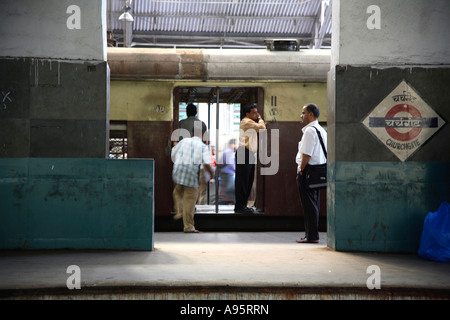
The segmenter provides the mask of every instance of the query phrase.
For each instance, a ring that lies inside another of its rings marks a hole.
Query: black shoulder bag
[[[313,165],[308,164],[305,168],[305,172],[304,172],[306,180],[306,185],[311,189],[322,189],[326,188],[327,184],[327,164]],[[320,133],[316,127],[314,127],[318,135],[325,157],[327,157],[327,153]]]

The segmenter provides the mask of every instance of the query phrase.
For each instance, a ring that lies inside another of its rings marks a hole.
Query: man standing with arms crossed
[[[235,213],[251,214],[255,213],[253,209],[247,207],[247,202],[253,185],[255,169],[258,141],[258,131],[266,129],[265,123],[258,112],[256,105],[248,105],[243,108],[245,116],[241,121],[240,125],[239,146],[236,153],[235,198]]]
[[[326,163],[326,156],[323,151],[318,135],[317,128],[322,138],[326,150],[327,147],[327,132],[319,125],[318,120],[320,113],[319,108],[314,104],[308,104],[303,106],[301,118],[305,125],[302,129],[303,135],[298,147],[298,152],[296,157],[297,169],[297,179],[299,192],[304,213],[305,237],[298,239],[298,243],[319,243],[319,234],[318,229],[320,202],[320,189],[310,189],[306,184],[305,177],[305,173],[308,169],[308,165],[316,165]]]

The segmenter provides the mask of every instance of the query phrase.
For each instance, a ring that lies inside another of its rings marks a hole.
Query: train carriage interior
[[[234,87],[179,87],[174,89],[179,91],[178,112],[178,120],[180,121],[186,118],[186,107],[188,103],[195,103],[198,109],[197,118],[203,121],[207,127],[207,131],[205,139],[211,153],[212,161],[215,171],[215,177],[206,183],[201,182],[198,201],[196,207],[196,213],[234,214],[234,181],[235,177],[234,172],[225,172],[224,166],[234,159],[224,159],[224,151],[233,150],[234,153],[239,141],[239,123],[243,116],[242,107],[247,104],[257,104],[258,95],[257,92],[258,88]],[[249,205],[254,205],[256,198],[256,178],[249,200]],[[204,178],[203,171],[200,178]],[[173,112],[177,112],[176,107]]]

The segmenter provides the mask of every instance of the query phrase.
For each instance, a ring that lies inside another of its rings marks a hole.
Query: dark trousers
[[[236,154],[235,189],[235,209],[239,209],[247,207],[247,202],[250,195],[253,184],[254,179],[255,167],[254,163],[251,164],[250,158],[255,156],[254,154],[244,147],[239,147]],[[238,156],[244,152],[245,156],[245,161],[242,161],[244,156]]]
[[[319,240],[318,224],[319,220],[320,198],[320,190],[316,189],[311,189],[306,186],[305,179],[305,174],[301,175],[297,175],[297,182],[301,201],[304,213],[305,236],[309,241],[315,240]]]

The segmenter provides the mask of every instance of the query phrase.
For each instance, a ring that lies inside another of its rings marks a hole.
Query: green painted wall
[[[154,211],[153,200],[154,172],[154,161],[150,159],[118,160],[82,158],[2,158],[0,164],[0,249],[54,249],[59,248],[88,249],[120,249],[153,250]]]
[[[335,249],[348,251],[416,252],[419,246],[424,220],[427,213],[436,211],[443,200],[449,200],[450,167],[448,162],[336,162],[329,166],[330,188],[327,199],[328,211],[327,223],[328,227],[328,244]]]

